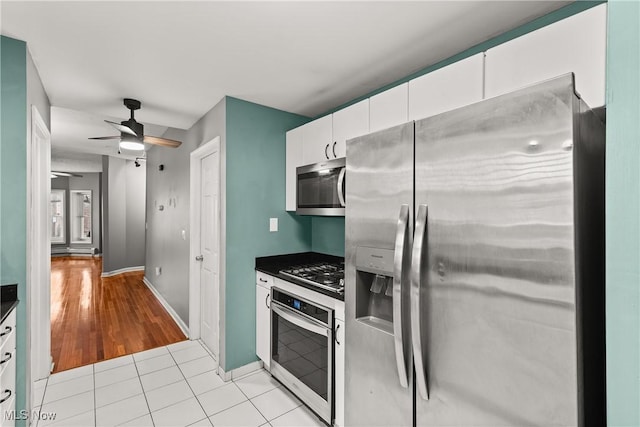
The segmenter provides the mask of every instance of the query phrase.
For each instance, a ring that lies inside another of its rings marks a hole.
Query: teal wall
[[[608,4],[607,87],[606,200],[606,221],[607,345],[607,362],[608,426],[640,426],[640,420],[640,2],[612,0]]]
[[[344,256],[345,250],[345,221],[344,217],[312,217],[312,232],[311,236],[312,250],[316,252],[339,256]]]
[[[311,247],[311,221],[309,217],[301,217],[285,212],[285,163],[286,153],[285,132],[306,122],[307,118],[234,98],[226,97],[226,220],[225,357],[225,371],[229,371],[256,360],[255,341],[255,257],[308,251]],[[269,232],[269,218],[279,218],[279,232]]]
[[[16,368],[17,372],[16,397],[16,409],[25,408],[26,348],[26,202],[27,98],[27,50],[24,42],[2,36],[0,42],[0,84],[1,88],[0,109],[0,236],[0,284],[18,283],[18,297],[21,301],[17,309],[17,351]]]

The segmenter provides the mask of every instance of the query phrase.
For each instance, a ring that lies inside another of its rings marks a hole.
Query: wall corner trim
[[[165,299],[156,289],[150,281],[146,277],[143,277],[143,282],[149,289],[173,319],[185,335],[187,337],[189,337],[189,329],[182,319],[178,315]],[[144,270],[144,268],[141,269]]]

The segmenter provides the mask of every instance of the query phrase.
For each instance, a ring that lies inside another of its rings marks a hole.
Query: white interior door
[[[219,149],[200,159],[201,172],[200,181],[200,253],[202,257],[200,280],[200,323],[201,339],[213,354],[217,356],[219,351],[218,323],[219,313],[219,244],[220,240],[219,231],[219,207],[220,203],[219,184]]]

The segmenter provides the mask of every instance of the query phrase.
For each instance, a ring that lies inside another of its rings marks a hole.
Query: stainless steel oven
[[[346,163],[345,158],[339,158],[297,168],[297,199],[296,213],[306,215],[341,216],[345,215],[345,184]]]
[[[333,329],[334,313],[332,309],[319,305],[277,288],[273,287],[271,291],[271,374],[289,389],[318,415],[331,426],[334,415],[333,387],[334,363]]]

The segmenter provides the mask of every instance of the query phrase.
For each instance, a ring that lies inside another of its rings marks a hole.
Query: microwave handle
[[[345,199],[345,195],[343,191],[343,187],[345,176],[346,171],[346,167],[343,167],[340,172],[339,174],[337,186],[337,192],[339,200],[341,206],[344,207],[346,206]]]

